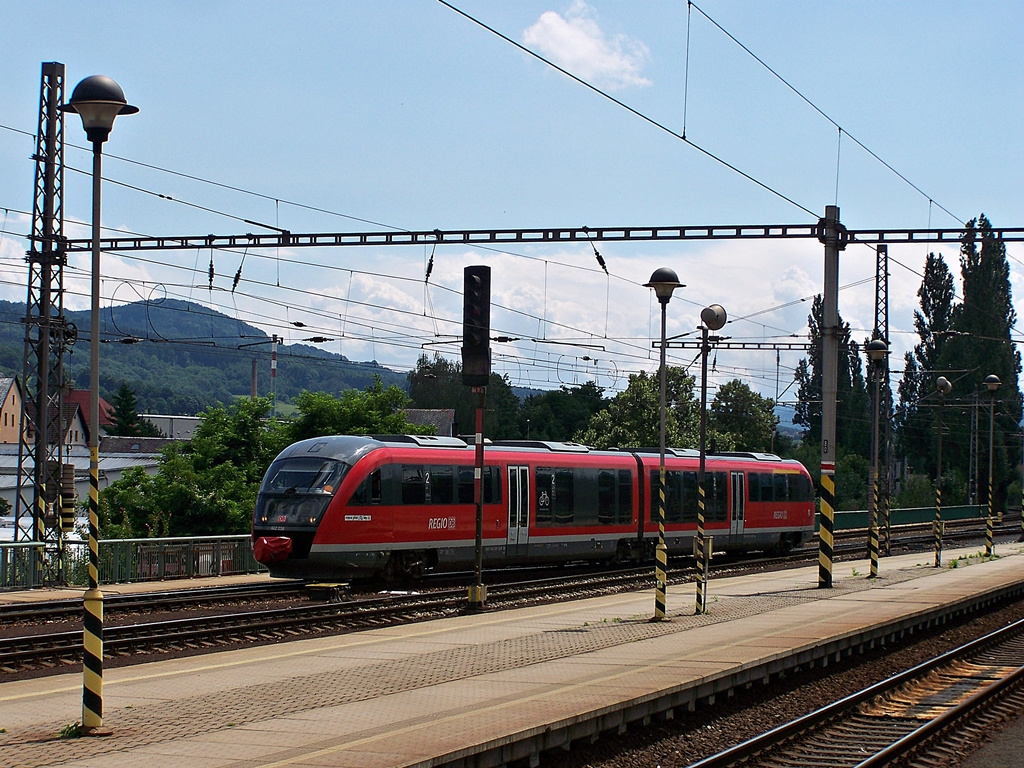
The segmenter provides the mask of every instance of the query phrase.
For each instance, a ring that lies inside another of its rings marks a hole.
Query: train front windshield
[[[256,526],[299,526],[303,527],[316,526],[349,468],[347,464],[331,459],[308,457],[279,459],[271,465],[261,485],[255,513]]]

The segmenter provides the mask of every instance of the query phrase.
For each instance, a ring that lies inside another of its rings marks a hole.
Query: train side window
[[[361,483],[354,493],[349,503],[353,505],[361,505],[380,504],[382,491],[381,470],[377,469],[370,473]]]
[[[483,489],[484,503],[489,504],[501,503],[502,499],[502,494],[501,490],[502,486],[500,467],[490,466],[485,466],[483,476]]]
[[[787,475],[779,473],[773,475],[774,493],[774,500],[779,502],[788,500]]]
[[[552,510],[554,491],[554,470],[549,467],[538,467],[535,472],[536,514],[536,525],[551,525],[553,517]]]
[[[706,473],[706,503],[708,508],[706,512],[706,519],[718,521],[728,521],[728,505],[727,501],[728,483],[728,476],[726,472]]]
[[[452,504],[454,500],[454,478],[452,466],[433,465],[429,468],[430,504]]]
[[[556,468],[554,472],[554,496],[553,503],[554,523],[563,525],[572,524],[574,520],[575,499],[574,472],[573,468]]]
[[[810,481],[806,476],[797,474],[787,475],[788,481],[789,500],[800,502],[808,502],[813,500],[813,493]]]
[[[614,470],[599,470],[597,480],[598,506],[598,523],[606,525],[615,523],[617,508],[616,475]]]
[[[428,502],[428,474],[425,467],[421,465],[402,465],[402,483],[401,488],[402,504],[423,504]]]
[[[618,478],[618,501],[616,519],[617,524],[630,524],[633,520],[633,484],[632,473],[628,470],[618,470],[617,474]]]
[[[500,503],[502,498],[500,467],[485,466],[482,476],[483,492],[483,500],[485,504]],[[462,465],[457,468],[458,479],[457,496],[457,504],[475,504],[475,487],[474,483],[475,467]]]

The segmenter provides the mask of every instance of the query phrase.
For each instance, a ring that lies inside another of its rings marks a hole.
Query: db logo
[[[454,530],[456,526],[456,517],[446,517],[444,518],[430,518],[428,521],[428,530]]]

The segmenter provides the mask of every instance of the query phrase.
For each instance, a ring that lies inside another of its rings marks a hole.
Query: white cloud
[[[648,48],[641,42],[620,34],[609,37],[600,29],[593,9],[581,0],[576,0],[563,16],[554,11],[545,11],[535,23],[524,31],[524,43],[568,71],[595,84],[613,90],[636,86],[649,86],[652,82],[640,74],[649,55]]]

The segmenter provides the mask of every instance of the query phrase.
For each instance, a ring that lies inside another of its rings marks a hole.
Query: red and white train
[[[268,566],[272,576],[320,580],[340,580],[357,576],[416,577],[427,571],[471,568],[475,556],[474,448],[459,438],[391,435],[387,436],[327,436],[298,442],[285,449],[268,468],[257,497],[252,533],[255,558]],[[653,556],[658,533],[657,494],[660,455],[657,449],[593,450],[578,444],[529,441],[487,443],[483,479],[483,553],[485,566],[557,563],[587,560],[634,560]],[[718,551],[787,550],[813,534],[815,505],[811,478],[801,463],[762,453],[731,453],[706,456],[706,529]],[[697,450],[666,450],[666,543],[670,554],[690,554],[697,520]]]

